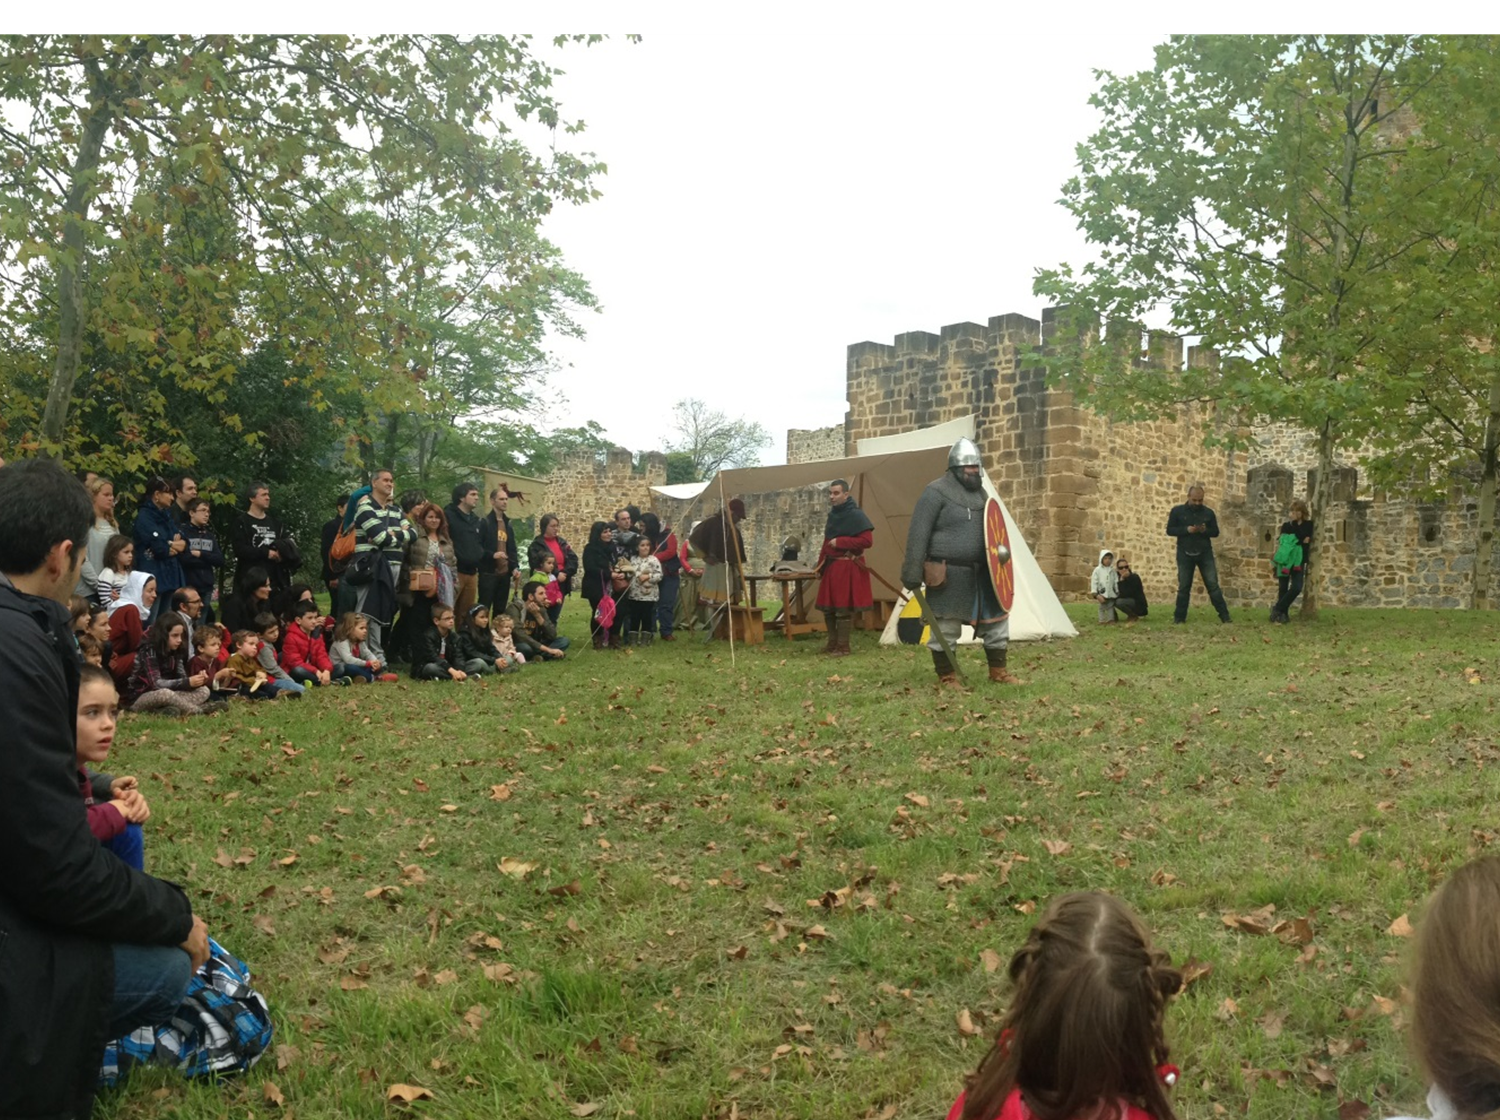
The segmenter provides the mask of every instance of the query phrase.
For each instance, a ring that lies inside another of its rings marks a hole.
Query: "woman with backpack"
[[[1270,614],[1271,623],[1289,623],[1289,609],[1303,590],[1310,546],[1314,528],[1307,505],[1298,498],[1290,505],[1290,519],[1281,525],[1273,565],[1278,582],[1279,594]]]

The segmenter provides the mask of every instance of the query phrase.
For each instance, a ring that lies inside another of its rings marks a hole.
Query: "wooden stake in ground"
[[[722,478],[722,470],[717,474],[721,506],[720,513],[725,549],[729,551],[729,538],[734,529],[733,517],[725,499]],[[732,668],[737,668],[734,643],[733,626],[733,596],[730,580],[726,578],[725,585],[725,614],[731,657]],[[736,561],[738,561],[738,535],[735,531],[735,546],[733,550]],[[727,578],[729,570],[729,559],[726,555],[725,560]]]

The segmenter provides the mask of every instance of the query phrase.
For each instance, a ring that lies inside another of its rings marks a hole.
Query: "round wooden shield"
[[[1000,504],[997,499],[991,498],[987,503],[985,515],[985,532],[986,556],[990,578],[1002,608],[1008,613],[1012,609],[1015,583],[1013,566],[1009,559],[1010,545],[1007,528]],[[999,551],[1002,546],[1006,550],[1007,558],[1003,563],[999,557]]]

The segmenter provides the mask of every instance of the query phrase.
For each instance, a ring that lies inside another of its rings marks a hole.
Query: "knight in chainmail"
[[[1021,683],[1007,670],[1008,617],[991,583],[986,556],[985,529],[986,494],[983,488],[981,460],[977,444],[962,437],[950,449],[947,473],[927,486],[917,502],[911,518],[901,576],[907,590],[922,588],[925,568],[931,564],[947,570],[945,580],[929,582],[925,594],[939,631],[954,650],[964,623],[972,625],[984,644],[991,681],[1010,684]],[[958,683],[956,670],[935,634],[928,641],[939,680],[945,684]]]

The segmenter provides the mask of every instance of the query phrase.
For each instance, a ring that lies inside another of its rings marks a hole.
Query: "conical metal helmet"
[[[982,466],[980,451],[974,441],[965,437],[958,440],[951,447],[948,459],[948,469],[953,469],[970,466]]]

